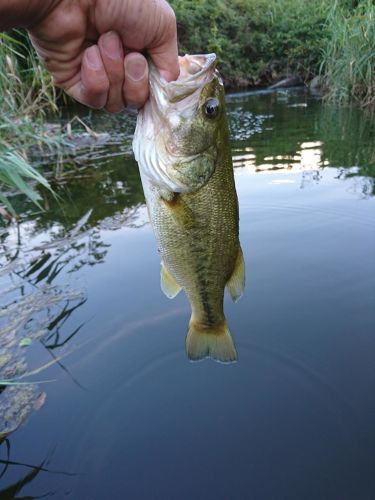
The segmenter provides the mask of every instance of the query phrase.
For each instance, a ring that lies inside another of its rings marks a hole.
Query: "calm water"
[[[93,128],[100,134],[93,148],[84,136],[69,159],[78,166],[73,179],[67,175],[59,203],[45,195],[49,212],[37,213],[21,199],[16,202],[27,211],[20,226],[0,227],[0,300],[3,307],[0,317],[0,377],[33,372],[26,380],[54,380],[37,386],[21,398],[8,387],[0,394],[1,425],[7,427],[20,417],[25,403],[24,424],[0,445],[0,498],[70,498],[76,500],[136,499],[179,500],[369,500],[375,498],[375,217],[375,129],[373,120],[358,111],[328,107],[303,92],[239,94],[228,97],[234,163],[240,206],[241,239],[247,268],[247,292],[237,305],[226,299],[226,313],[237,347],[240,362],[228,366],[209,361],[190,363],[185,356],[184,338],[191,309],[183,293],[170,302],[159,288],[160,263],[145,208],[137,167],[130,153],[132,122],[102,115],[93,118]],[[20,347],[19,342],[26,337],[32,345]]]

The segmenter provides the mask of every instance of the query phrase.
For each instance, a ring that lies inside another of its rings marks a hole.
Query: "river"
[[[45,213],[20,198],[14,201],[23,213],[20,223],[0,226],[0,378],[18,377],[38,382],[29,386],[6,386],[0,394],[0,431],[16,429],[0,445],[0,498],[45,498],[83,500],[131,499],[144,500],[369,500],[375,498],[375,183],[375,121],[357,108],[340,108],[324,103],[306,91],[275,91],[227,95],[236,183],[240,207],[240,236],[246,264],[247,280],[245,296],[235,305],[226,296],[225,311],[238,350],[238,363],[226,365],[207,360],[195,364],[186,360],[185,335],[191,311],[184,293],[169,301],[159,289],[160,262],[145,206],[138,170],[130,148],[134,119],[93,113],[88,120],[97,137],[83,136],[65,158],[76,170],[64,176],[56,199],[44,192]]]

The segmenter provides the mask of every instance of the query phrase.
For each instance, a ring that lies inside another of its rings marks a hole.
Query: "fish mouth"
[[[216,58],[216,54],[213,53],[209,54],[204,54],[179,56],[180,74],[176,81],[167,82],[159,73],[153,63],[150,68],[150,82],[151,98],[155,99],[157,104],[160,108],[164,108],[168,104],[178,103],[189,96],[194,94],[208,84],[215,77]]]

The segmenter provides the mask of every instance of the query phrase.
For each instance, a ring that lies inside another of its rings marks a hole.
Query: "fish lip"
[[[190,74],[185,78],[179,77],[177,80],[170,82],[173,85],[185,85],[193,81],[194,82],[209,72],[213,72],[214,68],[215,69],[217,57],[215,53],[208,54],[204,54],[192,55],[185,54],[185,56],[179,58],[180,66],[182,66],[186,60],[191,59],[191,62],[200,65],[201,67],[199,71]]]
[[[181,78],[181,73],[177,80],[175,80],[168,82],[159,72],[153,64],[151,66],[152,77],[164,86],[183,86],[193,81],[202,76],[210,70],[214,69],[216,63],[217,57],[215,53],[211,53],[209,54],[200,54],[192,55],[186,54],[183,56],[179,56],[179,62],[181,67],[184,63],[184,60],[190,59],[194,62],[198,64],[198,59],[201,63],[201,69],[194,73],[190,73],[188,77],[184,78]]]
[[[199,70],[191,74],[186,70],[177,80],[169,82],[162,76],[152,62],[150,64],[150,83],[151,93],[161,105],[160,99],[158,99],[158,95],[162,94],[168,103],[174,103],[182,100],[202,88],[214,78],[217,58],[215,53],[206,54],[190,55],[186,54],[179,58],[180,68],[191,64],[195,64],[201,67]]]

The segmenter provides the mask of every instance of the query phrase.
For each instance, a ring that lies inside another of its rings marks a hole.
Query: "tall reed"
[[[361,0],[355,8],[349,9],[342,6],[339,1],[335,0],[333,4],[327,20],[327,27],[330,34],[327,45],[323,52],[321,71],[324,74],[327,86],[327,99],[337,101],[345,104],[353,100],[358,101],[363,107],[375,104],[375,6],[373,0]]]
[[[12,206],[7,195],[8,190],[14,188],[21,192],[37,203],[39,195],[26,181],[31,179],[49,188],[48,181],[32,167],[27,157],[27,153],[30,146],[38,145],[42,147],[56,145],[59,141],[51,137],[44,125],[46,112],[57,112],[55,89],[50,76],[42,67],[30,45],[24,41],[26,35],[18,31],[13,34],[0,33],[0,202],[6,205],[9,210],[14,213]]]

